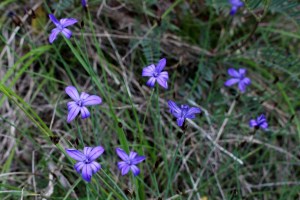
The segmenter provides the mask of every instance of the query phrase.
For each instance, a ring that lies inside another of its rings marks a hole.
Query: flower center
[[[156,79],[157,78],[159,74],[160,73],[154,72],[153,75]]]
[[[91,161],[90,162],[89,158],[87,158],[83,161],[85,164],[89,164]]]
[[[132,165],[132,164],[131,160],[127,160],[125,161],[128,165]]]
[[[263,119],[257,121],[258,126],[260,126],[266,121]]]
[[[181,117],[184,117],[186,114],[189,108],[189,106],[187,105],[181,105]]]
[[[242,75],[241,73],[239,79],[242,80],[245,78],[245,74],[243,73]]]
[[[59,24],[58,23],[57,28],[60,29],[62,31],[64,29],[63,25]]]
[[[82,107],[83,102],[82,101],[81,99],[77,101],[76,104],[80,107]]]

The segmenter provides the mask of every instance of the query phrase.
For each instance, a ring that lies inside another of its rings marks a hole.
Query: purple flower
[[[231,8],[230,15],[234,15],[237,11],[239,7],[243,7],[244,5],[244,3],[240,0],[229,0],[230,5],[231,3]]]
[[[144,68],[142,72],[142,76],[150,77],[146,84],[147,85],[150,87],[154,87],[155,82],[157,81],[159,85],[166,89],[168,88],[168,84],[167,83],[169,76],[168,77],[168,72],[164,71],[162,72],[166,64],[166,59],[164,58],[158,62],[156,68],[154,64],[152,64],[149,66]]]
[[[228,74],[233,77],[225,82],[225,86],[229,87],[230,86],[234,85],[234,84],[238,83],[238,85],[239,89],[242,93],[246,91],[246,86],[250,85],[251,84],[251,80],[249,78],[245,77],[246,69],[240,68],[238,71],[232,68],[228,69]]]
[[[120,171],[121,169],[121,174],[124,175],[128,173],[130,169],[133,172],[134,176],[137,176],[140,172],[139,168],[135,165],[143,161],[147,157],[143,156],[137,156],[139,155],[135,152],[131,151],[128,157],[127,153],[124,150],[120,148],[116,148],[116,152],[117,154],[123,161],[118,162],[118,167]]]
[[[66,153],[72,158],[78,161],[74,166],[74,167],[77,172],[82,174],[82,178],[86,181],[90,183],[92,175],[96,173],[97,171],[101,169],[101,165],[95,161],[104,151],[104,149],[101,145],[96,147],[84,147],[84,149],[82,153],[81,151],[74,149],[66,149]]]
[[[264,114],[262,114],[255,119],[251,119],[249,123],[250,128],[251,127],[260,128],[266,130],[268,128],[268,124],[266,120],[266,116],[265,118]]]
[[[84,8],[88,7],[87,6],[87,4],[86,0],[81,0],[81,3]]]
[[[183,125],[184,121],[187,117],[189,119],[193,119],[195,118],[195,114],[197,114],[201,112],[201,109],[196,107],[190,107],[187,105],[181,105],[181,107],[178,107],[175,102],[174,102],[170,100],[168,103],[170,110],[171,114],[177,118],[177,125],[181,127]]]
[[[71,97],[73,101],[67,103],[69,113],[67,118],[67,122],[70,123],[78,114],[80,111],[82,119],[84,119],[90,116],[90,113],[86,107],[87,106],[93,105],[97,105],[102,103],[102,99],[98,96],[94,95],[90,95],[84,92],[82,92],[80,96],[77,90],[74,86],[69,86],[65,88],[65,92]]]
[[[55,24],[56,28],[52,29],[51,33],[49,37],[49,42],[52,43],[56,39],[58,34],[61,32],[65,35],[66,38],[70,39],[71,35],[72,37],[72,33],[69,29],[65,28],[67,27],[74,24],[78,22],[76,19],[72,18],[66,18],[60,19],[60,21],[57,20],[53,14],[49,14],[49,17],[54,24]]]

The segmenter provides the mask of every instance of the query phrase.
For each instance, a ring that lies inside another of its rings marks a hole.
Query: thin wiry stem
[[[33,149],[32,156],[32,170],[33,178],[32,176],[33,180],[32,178],[33,184],[34,192],[37,193],[36,183],[35,178],[35,152]],[[35,196],[35,199],[37,200],[37,196]]]
[[[223,122],[220,129],[219,130],[217,134],[217,136],[215,140],[216,144],[218,142],[225,128],[225,127],[229,120],[229,116],[230,116],[236,104],[236,100],[234,100],[231,105],[229,111],[227,112],[226,117]]]
[[[230,152],[225,149],[213,140],[209,134],[207,133],[200,127],[191,120],[189,119],[187,119],[192,126],[200,131],[214,146],[215,147],[225,154],[227,155],[235,161],[239,163],[241,165],[243,165],[244,164],[242,160],[237,157]]]

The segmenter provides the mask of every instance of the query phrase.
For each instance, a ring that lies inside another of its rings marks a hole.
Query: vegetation
[[[226,0],[88,0],[88,7],[83,7],[80,0],[47,0],[31,1],[1,0],[0,6],[0,114],[0,199],[165,199],[300,199],[300,92],[300,42],[300,3],[296,0],[243,0],[244,4],[234,15],[230,15],[231,4]],[[103,166],[87,183],[74,169],[75,160],[69,157],[64,149],[71,148],[80,150],[87,146],[101,146],[106,150],[97,160]],[[102,104],[89,107],[90,117],[83,119],[79,116],[71,122],[67,123],[69,97],[65,92],[65,87],[74,85],[79,91],[97,95],[102,98]],[[169,73],[168,90],[156,84],[153,89],[145,85],[149,78],[142,76],[143,67],[158,63],[163,58],[167,59],[165,70]],[[122,177],[117,165],[120,159],[115,152],[118,147],[124,149],[127,153],[131,150],[147,158],[137,166],[142,172],[135,176],[130,172]],[[68,28],[74,33],[69,40],[60,33],[52,44],[49,43],[49,35],[55,26],[47,16],[51,13],[58,18],[75,18],[79,22]],[[201,109],[201,114],[196,115],[194,119],[186,119],[184,126],[179,127],[167,104],[169,100]],[[240,92],[237,85],[227,87],[223,84],[230,78],[226,70],[230,68],[244,68],[251,82],[244,93]],[[249,127],[249,120],[265,114],[269,126],[266,130]]]

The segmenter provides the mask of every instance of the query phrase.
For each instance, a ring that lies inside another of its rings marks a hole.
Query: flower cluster
[[[75,149],[66,149],[66,153],[77,162],[74,166],[74,168],[82,177],[85,181],[90,182],[93,175],[97,173],[101,169],[101,165],[96,160],[104,153],[104,149],[101,145],[94,147],[84,147],[83,151]],[[68,111],[67,122],[70,123],[80,114],[82,119],[88,118],[91,114],[87,107],[88,106],[98,105],[102,103],[102,97],[95,95],[91,95],[84,92],[79,93],[77,89],[73,86],[67,86],[65,89],[66,94],[73,100],[69,102],[68,101],[67,106]],[[150,77],[146,83],[150,88],[154,87],[156,82],[165,89],[168,89],[168,85],[169,75],[167,71],[163,71],[166,65],[166,59],[162,58],[156,65],[152,64],[142,69],[142,77]],[[126,175],[131,170],[134,176],[140,175],[140,169],[136,166],[147,158],[140,155],[136,152],[130,150],[129,154],[120,148],[116,148],[116,153],[121,160],[117,164],[118,169],[120,170],[122,175]],[[201,109],[197,107],[190,107],[189,105],[183,104],[179,106],[173,101],[169,99],[168,104],[170,113],[176,118],[178,127],[183,127],[186,119],[195,119],[197,114],[201,113]],[[59,33],[61,33],[69,40],[73,33],[66,27],[73,25],[79,21],[73,18],[63,18],[58,21],[53,14],[49,14],[49,17],[56,27],[51,32],[48,42],[53,43],[56,39]],[[227,87],[230,87],[237,84],[240,91],[242,93],[246,92],[246,88],[251,84],[250,78],[246,77],[246,69],[242,68],[237,70],[232,68],[229,68],[227,73],[232,77],[223,84]],[[249,126],[253,128],[266,130],[269,127],[265,116],[263,114],[255,119],[250,119]],[[239,0],[229,0],[231,7],[230,15],[233,15],[237,12],[238,8],[245,4]],[[87,0],[82,0],[81,3],[83,7],[87,10]]]
[[[164,71],[162,71],[165,67],[166,63],[166,59],[164,58],[159,61],[157,65],[152,64],[144,68],[142,72],[142,76],[150,77],[151,78],[147,81],[146,85],[152,88],[153,88],[156,82],[165,89],[168,89],[168,84],[167,82],[169,78],[168,72]],[[168,101],[170,112],[173,116],[177,118],[177,123],[179,127],[183,126],[183,124],[186,118],[193,119],[195,118],[195,114],[199,113],[201,112],[200,108],[192,107],[191,108],[187,105],[181,105],[180,109],[173,101],[172,101]]]
[[[97,173],[101,168],[101,165],[97,162],[95,161],[98,157],[102,155],[105,149],[101,146],[96,146],[98,147],[84,147],[83,152],[75,149],[66,149],[66,153],[72,158],[78,162],[74,165],[74,168],[78,173],[82,175],[82,177],[85,181],[90,182],[93,174]],[[123,160],[119,162],[118,163],[118,167],[120,170],[122,175],[126,175],[129,171],[130,169],[133,173],[136,177],[140,172],[139,168],[136,165],[141,162],[147,157],[143,156],[138,156],[137,152],[131,151],[129,155],[129,157],[124,150],[120,148],[116,148],[116,152],[118,156]]]
[[[154,87],[156,80],[159,85],[166,89],[168,85],[167,83],[168,79],[168,72],[164,71],[162,72],[166,64],[166,58],[162,58],[155,67],[154,63],[144,68],[142,72],[142,76],[146,76],[150,77],[146,84],[148,86],[152,88]],[[171,113],[177,120],[177,126],[182,127],[186,119],[194,119],[196,114],[201,113],[201,109],[196,107],[192,107],[184,104],[179,107],[174,101],[169,100],[168,105]],[[228,74],[232,77],[223,84],[228,87],[238,84],[238,87],[241,93],[246,92],[246,88],[251,84],[251,79],[246,76],[246,69],[242,68],[238,69],[228,68]],[[268,125],[264,116],[265,115],[261,115],[255,120],[250,120],[250,127],[259,127],[265,130],[267,129]],[[236,1],[230,1],[234,6],[241,5]]]

